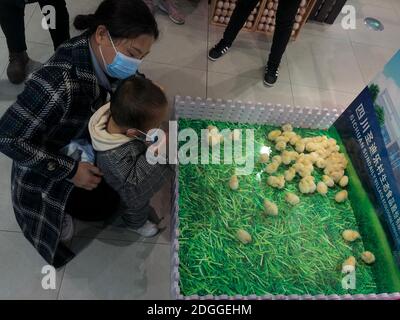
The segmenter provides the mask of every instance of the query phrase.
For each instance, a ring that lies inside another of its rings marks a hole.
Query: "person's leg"
[[[8,48],[10,52],[17,53],[22,52],[27,50],[25,39],[25,35],[24,16],[25,5],[17,1],[13,0],[0,0],[0,24],[3,31],[5,35]]]
[[[238,0],[236,5],[222,39],[209,51],[208,57],[210,60],[215,61],[227,52],[236,38],[239,32],[243,27],[244,24],[249,16],[251,12],[256,6],[259,0]]]
[[[107,219],[114,215],[118,211],[119,203],[119,194],[111,188],[104,180],[94,190],[90,191],[80,188],[74,187],[68,199],[65,210],[65,213],[79,220],[86,221],[102,221]]]
[[[185,18],[183,14],[181,13],[176,5],[173,0],[158,0],[158,7],[163,11],[169,15],[170,20],[174,22],[175,24],[179,24],[180,25],[185,23]]]
[[[223,38],[228,45],[231,46],[240,31],[243,27],[253,9],[255,8],[259,0],[238,0],[235,8],[229,21],[228,25],[225,30]]]
[[[27,48],[25,38],[24,14],[25,6],[24,1],[18,0],[0,0],[0,25],[5,35],[9,53],[9,60],[10,62],[7,68],[7,75],[10,82],[14,84],[22,83],[26,77],[27,71],[27,66],[29,59],[26,52]]]
[[[42,10],[46,6],[54,6],[56,14],[55,20],[55,24],[56,28],[54,29],[49,29],[53,43],[53,45],[55,50],[64,42],[70,39],[69,24],[69,14],[67,9],[65,0],[39,0],[38,2]]]
[[[149,221],[157,217],[154,208],[150,205],[150,201],[154,194],[159,191],[166,182],[173,176],[175,168],[170,166],[165,168],[159,175],[148,178],[144,185],[140,189],[139,193],[129,189],[125,190],[126,194],[125,196],[121,196],[124,200],[121,201],[120,213],[123,220],[128,228],[146,237],[151,237],[157,234],[159,230],[156,224]]]
[[[277,76],[277,71],[280,64],[281,60],[291,36],[295,19],[296,14],[298,10],[301,0],[280,0],[279,3],[276,15],[276,26],[274,34],[270,53],[267,65],[266,72],[264,79],[264,83],[268,85],[272,85],[275,83]]]

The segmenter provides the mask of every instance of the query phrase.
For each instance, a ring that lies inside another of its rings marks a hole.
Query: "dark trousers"
[[[300,4],[301,0],[280,0],[279,3],[276,15],[276,25],[271,50],[269,57],[268,64],[270,66],[278,67],[281,61],[281,60],[291,36],[296,14]],[[230,45],[233,43],[237,35],[241,29],[252,11],[260,0],[238,0],[236,7],[232,14],[230,21],[224,33],[224,40]]]
[[[79,220],[86,221],[101,221],[106,220],[118,212],[120,199],[118,193],[115,191],[102,179],[101,183],[96,188],[91,191],[76,187],[73,188],[67,201],[65,212],[66,213]]]
[[[24,13],[25,9],[25,0],[0,0],[0,25],[6,37],[8,49],[13,53],[18,53],[27,50],[25,35]],[[54,6],[56,13],[56,29],[49,29],[55,50],[62,43],[70,38],[69,27],[69,16],[66,5],[65,0],[39,0],[38,2],[41,8],[47,5]],[[35,21],[34,23],[42,24],[41,21]],[[30,3],[35,1],[26,1]]]

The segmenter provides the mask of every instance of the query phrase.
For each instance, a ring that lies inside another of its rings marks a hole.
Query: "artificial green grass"
[[[373,206],[365,191],[359,178],[346,152],[345,148],[341,148],[349,160],[349,164],[347,168],[347,174],[349,177],[349,198],[351,202],[359,226],[359,230],[362,236],[365,248],[375,254],[376,261],[373,267],[374,273],[376,280],[378,291],[387,293],[396,292],[400,292],[400,271],[395,261],[385,232]],[[341,139],[337,131],[333,127],[329,130],[331,136],[335,138],[339,142]]]
[[[334,195],[342,189],[338,187],[330,189],[326,196],[317,194],[303,195],[298,192],[298,176],[282,190],[273,189],[266,184],[267,174],[263,172],[261,183],[254,176],[266,166],[257,163],[253,174],[246,176],[239,176],[240,186],[238,191],[229,190],[228,182],[235,169],[235,164],[229,165],[222,164],[194,165],[180,165],[179,173],[180,261],[180,288],[183,295],[215,295],[314,294],[365,294],[378,292],[372,267],[361,263],[359,256],[365,249],[361,240],[348,245],[341,237],[342,230],[359,228],[349,201],[339,204],[334,201]],[[272,146],[265,136],[275,127],[263,125],[252,125],[181,119],[179,123],[180,129],[191,128],[199,133],[210,124],[214,124],[221,130],[225,128],[255,129],[256,155],[262,145]],[[346,290],[342,288],[341,264],[351,255],[358,258],[356,290]],[[280,214],[276,217],[265,217],[263,213],[263,199],[273,200],[278,206]],[[286,203],[284,196],[286,191],[291,191],[300,196],[301,202],[298,206],[293,207]],[[252,243],[245,245],[239,242],[236,236],[237,229],[244,229],[252,235]],[[298,129],[294,130],[304,137],[323,134],[330,135],[327,131]],[[276,175],[282,174],[288,166],[282,165]],[[322,175],[319,170],[314,176],[318,182]],[[278,154],[275,150],[271,156]]]

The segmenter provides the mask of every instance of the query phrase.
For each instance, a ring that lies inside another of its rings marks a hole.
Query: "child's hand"
[[[73,178],[72,181],[76,187],[82,188],[90,191],[96,188],[101,181],[101,176],[103,175],[99,169],[95,166],[90,163],[84,162],[80,162],[78,168],[77,172]]]

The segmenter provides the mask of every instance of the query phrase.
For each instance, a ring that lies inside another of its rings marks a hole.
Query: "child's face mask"
[[[136,59],[132,57],[128,57],[117,50],[111,37],[109,33],[108,34],[109,38],[116,54],[111,64],[107,64],[104,58],[102,51],[101,46],[99,46],[99,50],[102,57],[106,72],[110,77],[123,80],[133,75],[137,72],[138,68],[142,61],[143,60]]]

